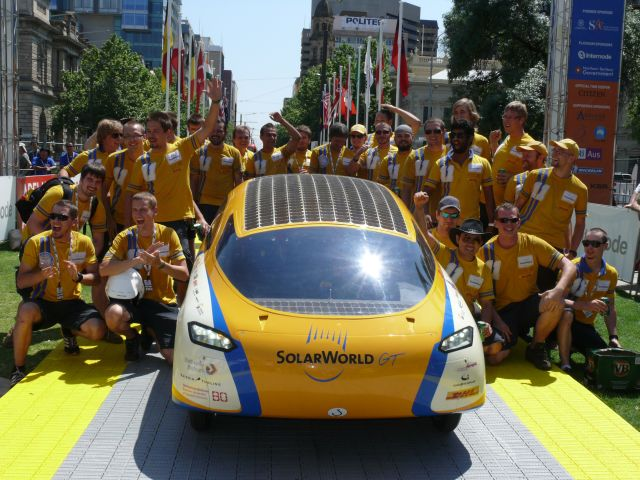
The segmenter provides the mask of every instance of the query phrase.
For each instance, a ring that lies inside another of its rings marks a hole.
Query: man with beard
[[[350,161],[345,165],[343,156],[346,149],[345,147],[348,133],[346,125],[336,122],[331,125],[329,129],[329,143],[317,147],[312,150],[309,171],[311,173],[319,173],[337,175],[349,175],[345,167],[349,165]],[[350,171],[352,173],[353,167]]]
[[[504,194],[505,186],[510,177],[523,171],[521,152],[517,151],[517,146],[533,143],[534,139],[524,131],[528,113],[525,105],[518,101],[513,101],[505,107],[502,117],[503,127],[508,137],[499,145],[503,133],[499,130],[490,131],[489,141],[493,155],[492,174],[494,199],[496,204],[501,204],[504,200]],[[491,210],[487,203],[487,212]]]
[[[294,153],[301,138],[300,134],[287,120],[283,118],[280,112],[274,112],[269,115],[272,120],[282,125],[286,129],[289,134],[289,141],[284,147],[276,148],[277,132],[276,127],[273,123],[268,123],[262,126],[260,130],[260,138],[263,144],[263,148],[256,153],[253,158],[253,162],[249,162],[247,166],[247,172],[250,177],[255,177],[278,174],[286,174],[287,170],[288,158]]]
[[[298,125],[296,128],[300,134],[301,138],[297,145],[296,150],[290,158],[288,164],[288,169],[289,173],[306,173],[309,171],[312,152],[308,148],[310,144],[312,132],[308,126],[304,125]]]
[[[201,147],[192,157],[190,166],[191,172],[190,178],[194,199],[207,224],[210,225],[215,217],[221,205],[225,203],[228,194],[233,188],[241,183],[241,159],[239,151],[234,147],[224,143],[227,131],[226,123],[219,121],[209,138],[208,146]]]
[[[397,152],[397,148],[391,145],[390,141],[392,134],[392,129],[390,125],[384,122],[380,122],[375,125],[375,132],[376,146],[369,148],[365,154],[360,160],[359,176],[383,184],[389,185],[389,176],[387,166],[387,157],[391,154]]]
[[[515,203],[518,199],[524,183],[530,171],[545,167],[545,161],[548,154],[547,147],[541,142],[535,141],[529,144],[517,146],[516,150],[522,153],[522,162],[524,171],[522,173],[512,176],[507,183],[505,190],[505,202]]]
[[[579,155],[579,147],[571,138],[551,142],[553,164],[552,168],[543,168],[531,171],[524,183],[516,205],[521,211],[521,232],[535,235],[546,241],[559,251],[565,253],[571,260],[577,256],[576,251],[582,239],[585,230],[588,196],[587,186],[571,172]],[[555,272],[542,266],[538,273],[538,287],[542,291],[552,288],[556,280]],[[575,213],[575,224],[572,229],[571,223]],[[568,232],[572,230],[573,234],[569,237]]]
[[[414,165],[414,160],[415,152],[412,147],[413,143],[413,133],[411,127],[404,124],[398,126],[394,133],[395,143],[397,151],[389,153],[384,160],[381,161],[381,168],[378,177],[378,182],[387,186],[395,193],[401,197],[401,181],[402,177],[401,172],[404,172],[406,165]],[[411,202],[406,200],[405,204],[409,207]]]
[[[409,205],[413,200],[414,194],[423,190],[424,182],[435,162],[446,155],[445,134],[445,126],[443,121],[438,118],[430,118],[425,122],[424,131],[427,141],[426,145],[416,150],[414,154],[414,163],[409,162],[405,164],[405,169],[401,172],[402,180],[402,197],[404,202]],[[438,188],[430,194],[431,200],[429,208],[429,214],[431,218],[435,218],[437,201],[442,197]]]
[[[489,223],[492,224],[493,220],[494,201],[492,187],[491,166],[487,160],[475,154],[471,148],[475,132],[473,126],[465,120],[461,120],[452,123],[450,135],[451,149],[446,156],[437,161],[431,169],[425,184],[425,188],[428,194],[441,185],[443,196],[455,196],[460,202],[461,218],[480,218],[480,193],[482,188],[485,196]]]
[[[100,340],[106,335],[106,327],[98,311],[81,299],[81,285],[95,285],[99,279],[97,261],[94,248],[90,238],[78,232],[76,223],[78,211],[76,205],[67,200],[60,200],[53,205],[48,216],[51,228],[30,238],[26,243],[17,276],[17,288],[32,288],[32,294],[20,304],[13,333],[14,369],[11,374],[10,383],[12,387],[25,377],[25,361],[33,331],[49,328],[59,322],[65,334],[64,339],[64,352],[74,356],[81,353],[75,337],[77,335],[93,340]]]
[[[153,336],[163,357],[172,365],[175,333],[178,311],[177,300],[173,287],[173,279],[185,282],[188,278],[188,269],[178,236],[173,229],[154,222],[158,212],[156,198],[150,192],[139,192],[132,197],[132,210],[134,225],[121,233],[115,238],[100,267],[101,275],[112,276],[125,273],[128,269],[136,269],[142,277],[144,288],[144,297],[136,303],[132,300],[112,299],[105,313],[105,319],[110,330],[125,337],[125,361],[137,361],[140,357],[141,335],[131,327],[131,322],[140,323],[144,334]]]

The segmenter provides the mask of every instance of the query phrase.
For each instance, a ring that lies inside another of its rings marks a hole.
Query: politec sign
[[[335,16],[334,19],[333,32],[340,31],[367,32],[373,35],[378,34],[381,22],[382,21],[383,33],[388,34],[394,34],[396,27],[397,20],[393,19],[384,19],[364,17],[346,16]]]

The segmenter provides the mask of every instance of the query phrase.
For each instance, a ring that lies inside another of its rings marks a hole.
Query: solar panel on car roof
[[[245,230],[249,230],[269,226],[321,221],[370,226],[403,233],[407,233],[407,228],[400,210],[391,192],[381,185],[365,180],[345,176],[323,175],[275,175],[257,178],[247,185],[245,197]]]

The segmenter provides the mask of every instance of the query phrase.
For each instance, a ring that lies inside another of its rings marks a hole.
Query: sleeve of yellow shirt
[[[231,155],[233,159],[233,173],[237,173],[241,171],[241,167],[242,159],[239,151],[235,148],[231,148]]]
[[[127,235],[129,231],[128,229],[119,233],[114,239],[108,251],[105,255],[105,260],[112,258],[122,261],[126,259],[127,255]]]
[[[106,215],[105,206],[99,198],[98,203],[94,216],[90,218],[91,231],[98,233],[105,232],[107,229]]]
[[[438,186],[441,182],[440,165],[441,161],[439,160],[433,164],[431,168],[425,181],[425,184],[434,188]]]
[[[143,177],[142,172],[142,163],[139,158],[133,165],[131,174],[129,182],[126,189],[127,192],[136,193],[141,191],[146,190],[146,184]]]
[[[198,148],[192,155],[190,159],[190,167],[191,171],[196,172],[200,172],[200,158],[203,154],[203,153],[207,154],[203,151],[208,147],[203,146],[203,147]]]
[[[533,235],[528,235],[531,246],[539,265],[546,267],[553,270],[558,269],[558,264],[563,255],[561,254],[547,242]]]
[[[87,164],[89,155],[89,151],[83,151],[74,158],[71,163],[63,169],[68,173],[70,177],[74,177],[76,175],[80,173],[85,164]]]
[[[91,239],[87,236],[79,233],[81,240],[83,249],[86,254],[84,263],[83,268],[89,265],[97,264],[97,259],[95,249]]]
[[[179,238],[177,234],[174,230],[171,230],[171,236],[169,242],[169,257],[172,264],[176,264],[182,260],[185,260],[185,258],[180,242]]]
[[[510,178],[505,187],[504,197],[504,201],[514,204],[515,203],[516,183],[516,174]]]
[[[583,216],[587,214],[588,191],[584,189],[580,189],[577,200],[575,206],[575,215],[578,216],[578,215]]]
[[[488,160],[484,158],[481,158],[482,163],[483,167],[482,172],[482,186],[485,187],[493,185],[492,172],[492,168]]]
[[[318,159],[319,153],[319,148],[321,147],[317,147],[313,149],[312,148],[309,167],[309,173],[318,173],[319,171],[319,163]]]
[[[533,187],[538,177],[538,171],[534,170],[529,173],[526,178],[522,186],[520,194],[527,200],[530,198],[533,191]]]
[[[255,176],[256,172],[255,163],[255,156],[257,155],[253,154],[255,155],[249,157],[246,163],[245,169],[246,167],[246,173],[251,176]]]
[[[481,300],[495,300],[495,295],[493,285],[493,281],[491,272],[488,266],[483,262],[482,267],[482,276],[483,282],[479,290],[479,296]]]
[[[194,134],[178,141],[178,149],[180,153],[182,159],[187,159],[187,161],[191,161],[193,154],[198,150],[201,145],[199,141],[197,136]]]
[[[403,165],[400,174],[399,172],[400,181],[403,187],[408,188],[412,188],[415,184],[415,177],[416,163],[424,154],[424,148],[418,150],[414,150],[413,154],[409,156]]]
[[[23,264],[30,268],[28,269],[31,271],[36,268],[39,264],[38,242],[41,237],[31,237],[26,243],[21,261],[21,264]]]
[[[451,254],[449,249],[442,243],[438,242],[433,252],[437,260],[440,265],[446,268],[451,258]]]
[[[38,219],[42,222],[48,220],[48,217],[52,210],[54,204],[63,198],[63,190],[62,186],[58,185],[49,189],[43,196],[39,202],[34,209],[34,213],[36,214]]]

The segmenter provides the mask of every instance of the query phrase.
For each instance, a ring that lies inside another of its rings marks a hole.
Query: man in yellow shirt
[[[337,175],[353,175],[357,169],[352,164],[350,159],[346,159],[346,166],[344,155],[346,148],[345,146],[348,134],[347,126],[342,123],[336,122],[331,125],[329,129],[329,143],[317,147],[312,150],[310,160],[309,173],[317,173]]]
[[[358,176],[380,183],[384,185],[389,185],[388,179],[387,158],[390,153],[397,153],[397,148],[390,143],[392,132],[392,127],[384,122],[380,122],[375,125],[375,132],[376,146],[371,146],[360,159],[360,167],[358,172]]]
[[[273,123],[268,123],[262,126],[260,130],[260,138],[263,144],[263,148],[256,153],[253,158],[253,162],[247,163],[247,172],[250,177],[257,177],[261,176],[287,173],[287,168],[288,160],[295,151],[301,138],[300,134],[287,120],[283,118],[280,112],[274,112],[269,115],[272,120],[280,124],[286,129],[289,134],[289,142],[284,146],[276,149],[277,132],[276,127]]]
[[[497,315],[493,323],[506,340],[503,351],[494,356],[488,356],[487,361],[491,364],[500,363],[507,356],[509,351],[517,342],[518,336],[527,337],[531,327],[535,327],[533,340],[526,349],[526,359],[542,370],[549,370],[551,366],[545,346],[545,341],[558,324],[564,307],[564,296],[576,276],[575,268],[570,261],[545,241],[534,236],[519,232],[520,223],[519,210],[512,204],[504,203],[496,208],[495,216],[498,235],[487,242],[478,255],[490,268],[494,280],[495,304]],[[561,271],[557,284],[551,289],[540,293],[536,284],[538,265]]]
[[[510,177],[523,171],[522,158],[521,152],[517,151],[517,146],[533,143],[534,139],[524,131],[528,113],[525,105],[518,101],[513,101],[505,107],[502,117],[503,127],[507,136],[503,142],[499,144],[503,133],[499,130],[490,131],[489,142],[493,153],[492,174],[494,199],[497,206],[504,201],[504,189]]]
[[[25,376],[25,361],[33,331],[49,328],[58,322],[63,329],[65,353],[76,355],[80,352],[75,336],[78,335],[93,340],[100,340],[106,335],[106,327],[98,311],[81,299],[81,285],[96,285],[99,279],[96,255],[90,238],[76,231],[77,207],[69,200],[60,200],[53,205],[49,218],[51,229],[31,237],[25,245],[17,276],[17,287],[23,289],[32,288],[31,295],[20,304],[13,333],[14,369],[9,380],[12,387]]]
[[[126,191],[130,196],[141,191],[148,191],[154,194],[157,200],[158,208],[157,222],[169,227],[176,231],[180,240],[187,263],[190,267],[193,258],[190,249],[194,221],[197,213],[190,186],[189,170],[191,158],[197,149],[202,146],[215,127],[218,119],[219,104],[222,97],[222,83],[218,78],[208,80],[207,94],[212,100],[211,107],[201,128],[187,138],[178,140],[174,143],[169,143],[169,134],[172,128],[171,118],[164,112],[151,112],[147,119],[147,136],[151,149],[140,157],[134,166]],[[180,284],[180,298],[186,290],[186,285]],[[200,214],[198,221],[206,223]]]
[[[477,129],[480,117],[474,102],[468,98],[462,98],[453,103],[451,121],[452,123],[458,120],[467,120],[473,126],[475,131],[474,136],[474,140],[472,146],[474,153],[490,161],[492,157],[491,150],[488,139],[484,136],[478,133]]]
[[[253,162],[253,157],[254,153],[248,148],[251,141],[251,133],[249,128],[245,125],[237,125],[233,132],[233,145],[239,150],[241,157],[241,170],[243,181],[248,178],[247,166]]]
[[[571,286],[569,297],[565,301],[566,307],[557,329],[557,335],[560,358],[561,369],[566,372],[570,372],[572,368],[570,361],[571,350],[574,349],[586,356],[589,350],[610,347],[621,348],[617,330],[617,312],[615,306],[615,289],[617,284],[618,274],[615,268],[604,260],[604,252],[609,246],[607,232],[598,227],[589,230],[582,242],[585,254],[581,257],[574,258],[572,262],[577,266],[577,277]],[[605,342],[594,327],[598,313],[603,314],[609,335],[609,344]]]
[[[541,142],[535,141],[527,145],[521,145],[516,147],[517,151],[522,153],[523,172],[512,176],[508,181],[505,188],[504,198],[506,202],[512,203],[516,204],[525,181],[530,171],[545,167],[545,161],[548,154],[547,147]]]
[[[130,220],[127,216],[131,210],[127,206],[124,192],[128,185],[135,162],[144,153],[143,146],[145,135],[145,128],[143,124],[135,120],[124,124],[124,149],[111,154],[104,163],[106,175],[102,189],[109,192],[113,184],[113,190],[110,200],[109,206],[106,210],[109,227],[110,238],[115,238],[116,234],[124,229],[126,225],[130,225]]]
[[[190,136],[197,131],[204,125],[204,119],[201,114],[197,113],[193,113],[187,120],[187,130]]]
[[[121,274],[130,269],[136,269],[143,279],[144,297],[138,301],[112,298],[105,314],[106,321],[110,330],[125,337],[125,361],[137,361],[140,357],[140,334],[129,325],[133,322],[141,324],[144,333],[149,334],[154,338],[163,357],[172,365],[176,325],[178,313],[177,299],[173,289],[173,279],[186,282],[189,274],[185,258],[176,232],[171,228],[154,222],[158,209],[155,197],[148,192],[141,192],[134,195],[132,201],[132,209],[135,225],[118,234],[100,266],[101,276],[112,276]]]
[[[310,128],[305,125],[298,125],[296,128],[301,136],[295,151],[288,161],[288,173],[308,173],[310,167],[311,155],[312,152],[308,149],[311,141],[311,137],[312,133]]]
[[[343,162],[345,170],[349,176],[356,176],[361,168],[360,162],[362,154],[366,152],[368,147],[366,143],[367,137],[365,125],[360,124],[356,124],[351,127],[349,132],[350,146],[343,151]]]
[[[530,172],[525,181],[519,198],[516,204],[521,212],[521,231],[535,235],[545,240],[558,250],[567,254],[570,259],[575,258],[577,248],[584,233],[586,219],[588,196],[587,186],[571,172],[579,155],[579,147],[572,139],[565,139],[557,142],[552,140],[553,152],[553,167],[540,169]],[[556,282],[555,272],[542,268],[538,275],[538,286],[543,291],[548,289]],[[573,234],[569,240],[568,233],[571,229],[571,220],[575,213],[575,224],[573,228]]]
[[[451,230],[457,226],[458,226],[461,220],[460,213],[460,202],[455,196],[445,196],[439,201],[435,215],[437,225],[429,230],[432,235],[441,243],[454,250],[455,246],[451,239],[450,234]]]
[[[228,194],[233,188],[241,183],[241,161],[240,152],[234,147],[224,143],[227,131],[226,123],[219,121],[209,138],[208,146],[201,147],[191,158],[191,187],[194,198],[206,222],[210,225],[215,217],[221,205],[225,203]]]
[[[402,198],[406,205],[413,201],[413,195],[423,190],[424,182],[428,174],[433,166],[438,160],[446,155],[446,147],[444,139],[445,131],[445,126],[443,121],[438,118],[430,118],[425,122],[424,131],[427,141],[426,145],[416,150],[414,154],[414,165],[410,162],[406,163],[404,170],[401,174],[402,178]],[[432,190],[430,195],[429,214],[431,218],[435,218],[436,206],[441,196],[440,189]]]
[[[492,173],[491,166],[487,160],[473,153],[470,147],[473,141],[474,129],[467,121],[461,120],[452,124],[450,138],[452,147],[446,156],[437,161],[432,168],[425,183],[425,189],[428,194],[441,185],[443,196],[452,195],[459,199],[461,206],[461,218],[480,218],[480,191],[484,192],[490,225],[493,221],[494,209],[492,185]]]
[[[110,119],[103,119],[98,124],[96,131],[96,135],[97,147],[83,152],[76,156],[71,163],[59,172],[59,176],[68,177],[73,177],[79,174],[85,164],[90,163],[104,164],[109,155],[117,151],[120,147],[122,141],[123,131],[123,126],[119,121]]]
[[[398,126],[394,133],[395,143],[397,151],[389,153],[386,158],[381,160],[381,166],[378,177],[379,183],[385,184],[391,190],[399,196],[401,196],[402,174],[408,165],[414,165],[415,152],[412,147],[413,143],[413,133],[411,129],[408,125],[404,124]],[[406,202],[408,208],[411,202]]]

